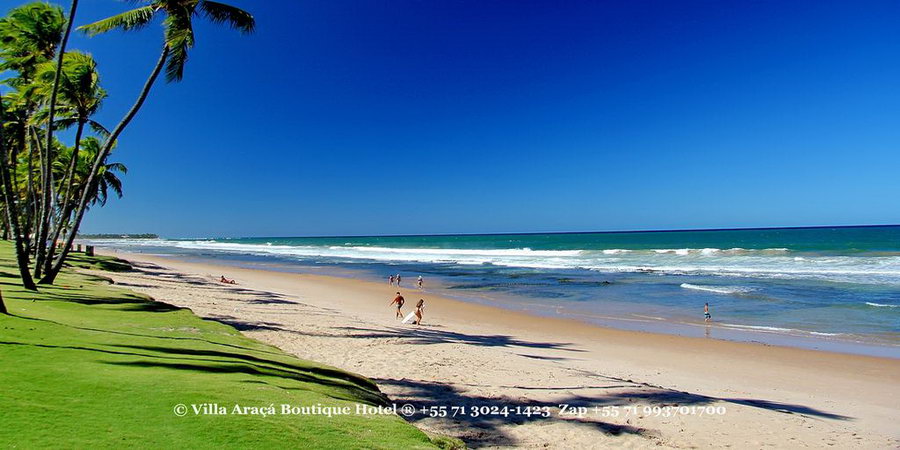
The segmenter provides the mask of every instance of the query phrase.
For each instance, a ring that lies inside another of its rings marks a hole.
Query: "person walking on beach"
[[[711,321],[711,316],[708,301],[704,306],[704,318],[707,323]]]
[[[389,282],[392,287],[394,284],[395,277],[392,273],[389,277]]]
[[[397,286],[399,287],[401,282],[401,275],[399,274],[396,275]]]
[[[405,302],[405,300],[399,291],[396,296],[390,304],[391,305],[396,304],[396,318],[400,319],[404,318],[402,314],[401,309]]]
[[[418,289],[422,289],[424,281],[422,276],[420,274],[417,279],[417,283]]]
[[[422,320],[423,315],[424,303],[424,299],[420,299],[417,303],[416,305],[415,314],[416,319],[414,323],[417,325],[420,325]]]

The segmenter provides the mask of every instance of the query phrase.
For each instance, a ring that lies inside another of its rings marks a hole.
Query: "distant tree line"
[[[137,234],[111,234],[108,233],[104,234],[78,234],[76,238],[83,239],[157,239],[160,237],[156,234],[147,233]]]

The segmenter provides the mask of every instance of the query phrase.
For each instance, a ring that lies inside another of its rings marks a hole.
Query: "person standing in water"
[[[401,282],[401,275],[399,274],[396,275],[397,286],[399,287]]]
[[[417,303],[416,305],[415,314],[416,319],[414,323],[417,325],[420,325],[422,320],[423,315],[424,303],[424,299],[420,299]]]
[[[405,300],[399,291],[396,296],[390,304],[391,305],[396,304],[396,318],[400,319],[404,318],[402,314],[401,309],[405,302]]]
[[[389,282],[392,287],[394,284],[395,277],[392,273],[389,277]]]
[[[704,306],[704,318],[707,323],[711,321],[711,316],[708,301]]]
[[[421,288],[422,290],[424,281],[422,276],[420,274],[417,279],[417,285],[420,290]]]

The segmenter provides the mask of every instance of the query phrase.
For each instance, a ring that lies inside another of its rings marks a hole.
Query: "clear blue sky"
[[[900,4],[895,1],[600,2],[388,1],[231,1],[255,14],[259,31],[248,38],[203,22],[182,84],[158,84],[132,127],[122,136],[116,159],[131,167],[125,181],[126,197],[88,215],[85,232],[154,232],[170,237],[322,235],[695,228],[785,225],[900,223]],[[110,96],[99,118],[111,127],[130,104],[158,54],[161,30],[156,25],[140,32],[75,39],[73,46],[96,55]],[[129,8],[127,2],[92,0],[82,2],[79,25]]]

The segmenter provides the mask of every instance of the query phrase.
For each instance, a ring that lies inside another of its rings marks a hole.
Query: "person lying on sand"
[[[236,281],[233,279],[230,280],[224,277],[224,275],[222,275],[219,280],[221,283],[232,284],[236,284]]]
[[[423,315],[424,303],[424,299],[420,299],[417,303],[416,306],[415,315],[416,319],[414,323],[420,326]]]
[[[403,316],[401,312],[402,307],[405,302],[405,300],[402,295],[398,292],[397,291],[397,295],[390,304],[391,305],[397,304],[396,317],[397,318],[402,320]]]

